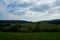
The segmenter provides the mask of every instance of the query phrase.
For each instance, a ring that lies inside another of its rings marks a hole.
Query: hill
[[[60,19],[55,19],[53,20],[47,20],[43,21],[33,22],[21,20],[0,20],[0,24],[5,23],[14,24],[18,24],[29,23],[43,23],[54,24],[60,24]]]
[[[53,19],[55,20],[50,20],[40,21],[37,23],[43,23],[54,24],[60,24],[60,19]]]

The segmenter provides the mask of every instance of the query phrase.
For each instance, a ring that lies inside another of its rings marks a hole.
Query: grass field
[[[49,32],[37,33],[18,33],[6,32],[0,32],[0,40],[60,40],[60,32]]]

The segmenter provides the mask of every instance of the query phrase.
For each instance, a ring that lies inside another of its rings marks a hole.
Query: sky
[[[49,20],[56,19],[60,19],[60,0],[0,0],[0,20],[23,20],[35,22],[38,21]]]

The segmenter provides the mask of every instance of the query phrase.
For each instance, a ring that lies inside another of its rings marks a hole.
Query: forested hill
[[[60,19],[55,19],[57,20],[49,20],[36,22],[31,22],[25,21],[21,20],[23,21],[19,20],[0,20],[0,32],[60,32]],[[57,24],[59,25],[56,25]]]
[[[20,24],[25,23],[32,23],[27,21],[21,20],[0,20],[0,23],[9,23],[13,24],[18,23]]]
[[[18,24],[27,23],[44,23],[55,24],[60,24],[60,19],[55,19],[57,20],[48,20],[35,22],[31,22],[22,20],[0,20],[0,24],[3,23],[8,23],[12,24],[15,23],[13,24],[20,23]]]
[[[37,23],[43,23],[54,24],[60,24],[60,19],[56,19],[54,20],[50,20],[40,21]]]

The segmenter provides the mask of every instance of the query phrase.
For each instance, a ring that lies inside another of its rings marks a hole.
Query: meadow
[[[60,40],[60,32],[47,32],[35,33],[25,33],[13,32],[0,32],[0,40]]]

